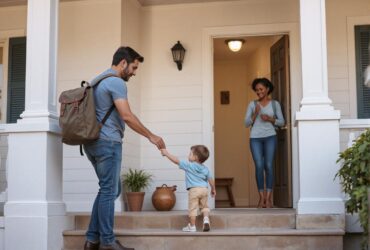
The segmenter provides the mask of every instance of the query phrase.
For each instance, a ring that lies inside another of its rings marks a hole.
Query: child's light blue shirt
[[[183,160],[180,160],[179,164],[179,168],[184,170],[185,172],[185,176],[186,188],[189,189],[193,187],[208,187],[208,180],[210,180],[213,178],[212,175],[207,167],[199,163],[195,162],[191,162]]]

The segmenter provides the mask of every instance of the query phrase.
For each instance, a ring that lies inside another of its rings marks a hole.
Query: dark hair
[[[195,145],[191,147],[191,150],[194,155],[197,156],[198,159],[200,163],[202,163],[206,161],[208,159],[209,155],[209,151],[207,147],[203,145]]]
[[[115,52],[113,56],[112,65],[117,66],[124,58],[128,64],[129,64],[137,60],[142,63],[144,60],[144,56],[143,58],[140,54],[130,47],[125,47],[121,46],[123,47],[118,48],[116,52]]]
[[[252,88],[255,92],[256,88],[257,83],[258,84],[261,84],[267,88],[269,89],[268,94],[272,93],[272,92],[274,88],[273,83],[272,85],[271,81],[266,78],[257,78],[253,80],[252,84]]]

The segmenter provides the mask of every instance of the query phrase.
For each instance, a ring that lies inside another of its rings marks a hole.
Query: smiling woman
[[[251,126],[250,139],[250,147],[254,163],[255,163],[255,172],[256,180],[259,196],[258,208],[264,207],[269,208],[273,208],[272,198],[272,194],[274,171],[274,161],[277,144],[277,135],[275,130],[275,126],[283,127],[285,122],[279,102],[270,98],[270,95],[274,88],[273,84],[267,78],[256,78],[252,83],[252,88],[255,92],[257,96],[257,100],[249,102],[245,119],[245,124],[247,127]]]

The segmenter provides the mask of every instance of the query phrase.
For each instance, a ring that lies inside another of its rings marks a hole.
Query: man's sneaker
[[[204,217],[203,222],[203,232],[207,232],[210,231],[210,221],[208,217]]]
[[[193,226],[190,225],[190,222],[187,226],[182,229],[183,232],[196,232],[196,226],[195,225]]]

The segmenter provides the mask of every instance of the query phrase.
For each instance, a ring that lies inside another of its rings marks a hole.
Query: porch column
[[[27,29],[26,87],[25,96],[25,110],[16,124],[7,124],[7,130],[9,131],[8,144],[8,199],[5,205],[5,249],[17,249],[40,250],[62,249],[62,231],[68,227],[68,220],[66,216],[65,206],[62,196],[62,145],[59,133],[58,119],[56,109],[56,75],[58,16],[58,0],[28,0]]]
[[[339,167],[336,162],[340,148],[339,139],[339,126],[340,112],[334,109],[328,95],[327,62],[326,29],[325,0],[300,0],[300,18],[301,40],[302,68],[303,96],[300,110],[296,114],[296,118],[298,125],[299,167],[299,199],[297,209],[298,215],[311,214],[344,214],[344,203],[342,197],[340,185],[338,180],[333,180],[336,173]]]

